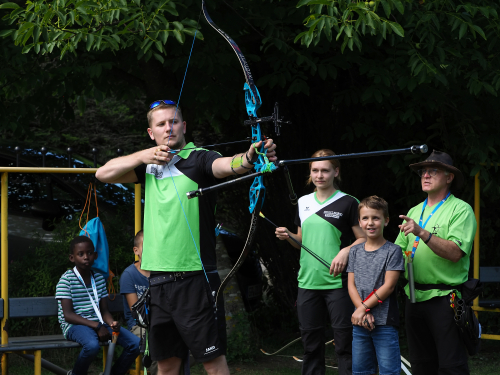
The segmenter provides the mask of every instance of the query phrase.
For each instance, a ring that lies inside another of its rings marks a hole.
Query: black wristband
[[[249,164],[254,165],[254,162],[251,161],[248,156],[248,150],[245,154],[246,159]]]
[[[253,169],[253,163],[252,165],[251,163],[252,167],[245,167],[243,164],[243,160],[242,162],[243,153],[240,158],[241,164],[240,166],[245,169],[249,170]],[[246,158],[248,162],[248,157],[246,157]]]
[[[94,328],[95,332],[98,332],[103,325],[100,321],[97,326]]]
[[[432,233],[430,233],[429,238],[428,236],[427,240],[424,240],[424,244],[427,244],[430,240],[432,236]]]

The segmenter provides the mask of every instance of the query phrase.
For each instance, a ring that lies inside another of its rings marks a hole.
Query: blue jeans
[[[398,332],[394,326],[377,326],[371,332],[362,327],[356,326],[353,327],[352,358],[352,373],[355,375],[368,375],[377,373],[377,361],[379,368],[379,375],[399,375],[401,372],[401,363]]]
[[[83,347],[72,370],[72,375],[86,375],[90,365],[100,351],[100,347],[97,334],[92,328],[81,325],[72,325],[66,335],[67,340],[78,342]],[[111,374],[116,375],[124,375],[132,364],[139,353],[140,349],[139,345],[140,339],[124,328],[120,328],[120,333],[117,342],[124,349],[120,357],[116,360],[114,365],[111,370]],[[112,330],[107,324],[103,324],[111,334]]]

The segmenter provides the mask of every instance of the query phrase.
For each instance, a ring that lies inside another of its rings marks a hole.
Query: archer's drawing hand
[[[416,236],[421,236],[423,229],[412,219],[404,215],[400,215],[399,218],[400,218],[406,221],[406,222],[400,225],[399,226],[401,232],[405,232],[404,233],[406,237],[409,233],[413,233]]]
[[[276,237],[281,240],[286,240],[290,237],[288,233],[288,231],[286,227],[278,227],[280,228],[276,228],[275,233]]]
[[[345,249],[340,250],[336,257],[333,259],[330,268],[330,272],[328,273],[333,274],[334,278],[335,277],[342,273],[344,270],[346,268],[349,256],[349,249],[347,248],[343,248]]]
[[[144,160],[144,164],[151,164],[164,165],[172,159],[175,154],[167,151],[171,150],[168,146],[164,145],[159,145],[145,150],[146,154],[146,160]]]

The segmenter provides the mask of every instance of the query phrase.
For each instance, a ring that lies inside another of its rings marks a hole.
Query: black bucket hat
[[[439,167],[450,172],[454,174],[454,179],[452,184],[454,188],[460,189],[463,185],[464,179],[462,172],[457,168],[453,166],[453,161],[451,157],[447,153],[436,150],[434,150],[427,159],[421,162],[409,165],[412,170],[416,172],[423,168],[432,166]]]

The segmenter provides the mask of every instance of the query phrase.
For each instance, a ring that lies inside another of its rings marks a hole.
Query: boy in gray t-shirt
[[[400,247],[384,239],[383,230],[389,221],[388,205],[385,200],[376,196],[371,196],[361,201],[358,208],[360,226],[368,238],[365,243],[351,247],[347,269],[348,275],[348,288],[351,299],[356,308],[351,318],[353,329],[353,340],[352,344],[353,356],[352,374],[374,374],[377,370],[377,362],[381,374],[400,374],[401,366],[398,331],[399,315],[395,289],[400,274],[404,269],[404,261]]]

